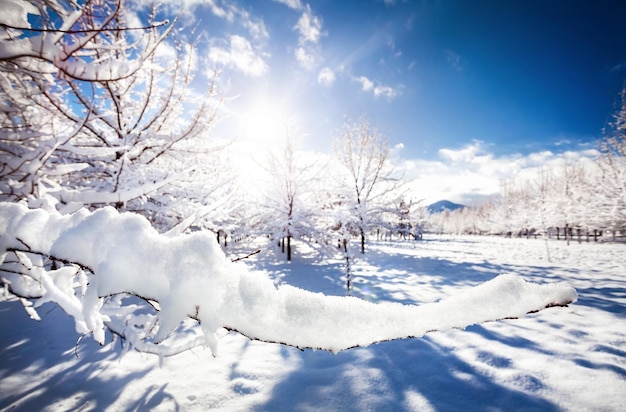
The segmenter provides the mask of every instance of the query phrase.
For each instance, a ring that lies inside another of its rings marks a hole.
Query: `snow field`
[[[431,238],[422,242],[376,243],[355,265],[355,295],[378,302],[426,303],[438,300],[493,278],[498,273],[518,272],[527,280],[545,283],[564,281],[578,289],[579,301],[569,307],[549,309],[520,319],[488,323],[459,330],[432,333],[421,339],[396,341],[345,351],[335,355],[322,351],[301,351],[279,345],[250,341],[239,335],[218,331],[220,352],[214,358],[209,349],[195,349],[160,361],[156,357],[131,351],[119,360],[119,342],[100,348],[90,339],[82,339],[77,347],[80,358],[74,356],[76,337],[70,317],[46,304],[41,311],[42,323],[30,321],[17,301],[1,302],[0,330],[3,364],[0,368],[0,407],[21,410],[131,410],[135,409],[172,410],[413,410],[621,410],[626,394],[626,347],[624,245],[606,244],[579,245],[550,242],[552,261],[547,261],[544,241],[485,238]],[[299,255],[290,265],[266,255],[262,260],[248,259],[245,265],[268,274],[276,281],[316,292],[344,295],[341,261],[317,261],[314,257]]]

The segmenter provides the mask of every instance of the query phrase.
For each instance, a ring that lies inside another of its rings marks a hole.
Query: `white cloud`
[[[384,86],[380,85],[375,87],[373,91],[376,98],[377,97],[381,96],[385,97],[389,100],[391,100],[396,97],[401,93],[398,89],[388,86]]]
[[[274,1],[283,4],[292,9],[296,10],[300,10],[304,7],[303,6],[300,0],[272,0]]]
[[[364,76],[360,76],[354,80],[361,84],[362,90],[365,91],[371,91],[374,87],[374,83],[366,77]]]
[[[247,30],[254,39],[263,39],[269,37],[264,21],[260,18],[253,16],[247,11],[232,2],[223,0],[161,0],[161,4],[164,4],[172,12],[185,17],[179,20],[192,27],[196,20],[196,11],[198,7],[207,7],[213,15],[229,22],[239,24]],[[145,0],[135,0],[135,3],[148,5],[152,3]]]
[[[370,92],[376,97],[386,97],[389,101],[401,94],[401,88],[394,88],[390,86],[376,84],[371,80],[365,76],[360,76],[358,77],[354,77],[353,80],[360,84],[362,90],[366,92]]]
[[[546,162],[553,157],[554,157],[554,153],[548,150],[544,151],[535,153],[531,153],[528,157],[529,162],[532,164],[541,164]]]
[[[168,11],[184,17],[185,18],[180,20],[186,24],[192,25],[195,21],[196,14],[194,12],[197,7],[208,7],[211,13],[217,17],[225,19],[230,22],[234,21],[236,14],[236,8],[233,4],[225,3],[220,0],[161,0],[159,3],[168,9]],[[152,6],[154,2],[150,0],[132,0],[132,3],[140,7],[149,8]]]
[[[550,151],[544,151],[532,153],[526,155],[516,154],[497,156],[485,149],[482,141],[475,141],[459,149],[443,148],[438,151],[439,158],[435,160],[415,159],[405,161],[409,177],[414,178],[413,187],[416,198],[425,198],[426,204],[445,199],[464,204],[473,204],[486,198],[499,194],[502,181],[511,178],[534,178],[542,170],[551,169],[558,173],[566,166],[580,162],[584,163],[588,170],[594,170],[592,160],[597,154],[596,150],[576,151],[569,151],[561,153],[554,153]]]
[[[301,67],[307,70],[313,70],[317,65],[320,60],[320,51],[318,45],[321,38],[327,34],[322,29],[322,20],[312,12],[310,5],[303,5],[300,0],[273,0],[279,3],[283,4],[292,9],[302,12],[297,22],[292,29],[298,33],[298,45],[293,52],[295,58]]]
[[[267,73],[268,67],[264,60],[254,50],[249,41],[245,38],[237,35],[230,36],[229,48],[215,47],[211,47],[209,51],[209,58],[213,63],[233,68],[247,75],[255,77]]]
[[[312,70],[315,66],[317,62],[317,54],[315,50],[311,48],[299,47],[294,50],[294,55],[300,66],[308,70]]]
[[[233,5],[229,5],[226,7],[222,7],[214,0],[204,0],[204,4],[209,7],[209,8],[214,15],[221,18],[225,18],[227,20],[233,22],[235,14]],[[190,2],[193,3],[195,2]],[[201,3],[203,2],[198,2]]]
[[[253,38],[258,39],[265,39],[269,38],[269,34],[266,28],[263,20],[258,18],[253,17],[247,12],[242,10],[240,13],[241,23],[248,31]]]
[[[312,13],[311,8],[307,5],[297,23],[293,28],[299,32],[299,42],[302,44],[307,42],[317,44],[324,34],[322,31],[322,23],[320,19]]]
[[[327,67],[323,67],[320,71],[318,75],[318,79],[317,79],[319,84],[327,87],[331,87],[334,83],[336,79],[336,78],[335,74],[333,70]]]
[[[477,162],[477,159],[488,157],[490,155],[479,155],[483,152],[482,145],[482,141],[475,140],[470,144],[461,149],[453,149],[443,148],[439,150],[439,155],[446,160],[449,160],[456,163],[466,162],[469,163],[473,163]]]

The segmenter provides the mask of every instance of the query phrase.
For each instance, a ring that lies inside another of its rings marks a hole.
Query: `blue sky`
[[[380,0],[344,1],[265,0],[249,1],[213,0],[186,0],[188,12],[181,19],[206,31],[206,38],[196,51],[206,68],[221,68],[220,82],[226,97],[237,97],[228,103],[229,114],[220,125],[219,134],[258,133],[281,114],[294,119],[305,137],[305,148],[331,152],[331,142],[347,115],[353,118],[364,115],[386,135],[401,157],[411,161],[452,162],[460,156],[445,157],[453,151],[486,159],[516,159],[548,151],[554,156],[567,151],[582,151],[592,149],[615,109],[626,75],[626,1],[457,0],[423,1]],[[270,142],[273,129],[258,139]]]

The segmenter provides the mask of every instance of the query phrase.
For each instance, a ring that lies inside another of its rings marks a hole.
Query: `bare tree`
[[[316,239],[317,235],[313,219],[315,204],[314,188],[313,181],[319,178],[322,168],[314,158],[306,158],[303,152],[298,150],[296,140],[293,135],[297,129],[292,121],[285,121],[285,139],[278,139],[276,147],[268,151],[266,159],[260,163],[270,177],[269,183],[262,194],[263,199],[261,203],[263,210],[263,232],[270,235],[279,245],[287,260],[291,262],[293,249],[292,240],[305,238]]]
[[[356,122],[345,121],[340,137],[335,143],[335,153],[346,174],[343,183],[345,191],[345,200],[349,202],[352,216],[354,220],[353,225],[358,231],[361,253],[365,253],[366,235],[372,222],[380,215],[380,206],[385,200],[394,201],[398,196],[388,196],[401,186],[403,180],[396,176],[396,170],[390,163],[390,149],[387,138],[369,124],[365,118],[361,118]]]

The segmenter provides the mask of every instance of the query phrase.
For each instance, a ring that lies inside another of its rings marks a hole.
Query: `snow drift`
[[[333,352],[383,341],[422,336],[429,331],[463,328],[469,325],[506,318],[514,318],[549,307],[566,305],[578,299],[574,288],[558,284],[540,285],[526,282],[517,275],[507,274],[438,302],[418,306],[395,303],[373,303],[352,297],[327,296],[286,285],[276,287],[270,279],[227,260],[212,235],[200,232],[169,237],[158,233],[144,217],[129,213],[120,213],[109,207],[90,212],[83,209],[70,215],[31,209],[19,204],[1,203],[0,208],[0,262],[4,262],[0,274],[2,282],[14,293],[22,297],[35,298],[34,308],[46,301],[54,301],[75,319],[77,332],[90,333],[102,345],[107,327],[129,340],[132,346],[140,350],[162,341],[186,319],[191,318],[199,322],[206,343],[215,354],[218,340],[216,333],[222,327],[261,341],[280,343],[300,348],[324,349]],[[151,319],[136,311],[134,305],[124,307],[120,298],[129,294],[141,297],[159,309],[158,317]],[[64,265],[60,269],[44,270],[43,260],[49,258]],[[196,343],[198,337],[191,335],[192,344],[184,344],[173,351],[185,349]],[[34,313],[27,300],[23,299],[30,313]],[[138,326],[143,315],[144,323]]]

